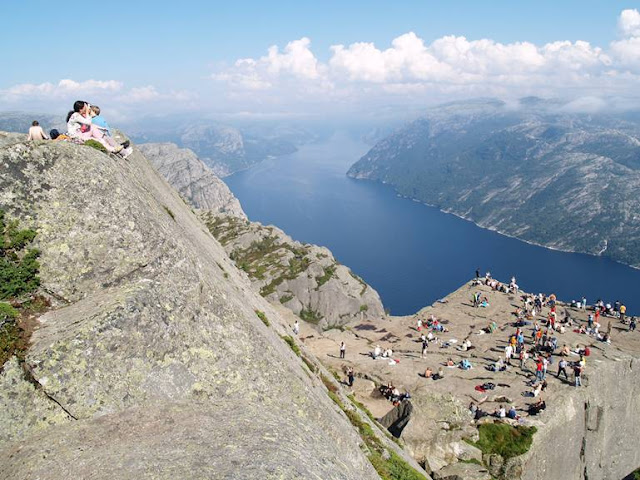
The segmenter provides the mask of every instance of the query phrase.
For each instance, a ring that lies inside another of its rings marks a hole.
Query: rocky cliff
[[[246,272],[254,285],[262,295],[274,302],[283,304],[301,318],[322,328],[344,325],[355,318],[375,318],[384,316],[384,309],[377,292],[345,266],[339,264],[328,249],[295,241],[278,228],[248,221],[238,201],[223,182],[190,150],[179,148],[172,143],[159,144],[142,144],[140,149],[174,188],[190,203],[196,208],[202,210],[201,215],[211,232],[221,243],[239,268]]]
[[[385,312],[378,293],[347,267],[338,263],[327,248],[295,241],[281,230],[273,226],[267,226],[230,216],[205,214],[204,219],[207,226],[224,247],[230,257],[240,269],[246,272],[261,295],[273,302],[278,302],[291,310],[302,319],[321,328],[327,328],[344,325],[356,319],[384,318]]]
[[[57,142],[23,142],[23,135],[0,134],[0,208],[38,231],[43,291],[48,292],[55,308],[42,316],[23,365],[11,359],[0,373],[0,461],[3,479],[32,478],[299,478],[356,479],[378,477],[359,447],[361,441],[345,417],[331,401],[317,378],[305,371],[299,359],[278,335],[281,328],[278,313],[254,291],[207,229],[137,150],[127,161],[110,157],[89,147]],[[269,326],[256,315],[256,310],[272,320]]]
[[[482,101],[450,104],[432,109],[424,116],[381,141],[347,172],[351,177],[375,180],[390,184],[400,193],[470,220],[483,227],[551,248],[601,255],[635,266],[640,266],[640,201],[635,193],[640,186],[640,123],[636,114],[597,115],[572,113],[561,104],[528,98],[515,107],[499,101]]]
[[[219,179],[190,149],[180,148],[176,145],[171,143],[149,143],[138,146],[141,152],[153,165],[156,169],[182,197],[197,209],[210,211],[216,213],[222,213],[243,218],[247,218],[238,200],[231,192],[224,182]]]

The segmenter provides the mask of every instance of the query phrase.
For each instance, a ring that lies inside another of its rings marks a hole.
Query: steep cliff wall
[[[7,364],[0,375],[0,462],[3,479],[34,478],[302,478],[351,479],[378,478],[360,448],[360,438],[328,398],[320,382],[303,370],[300,360],[278,336],[276,320],[269,327],[256,316],[256,309],[277,320],[279,314],[252,289],[199,219],[137,151],[126,161],[110,157],[89,147],[57,142],[23,142],[24,135],[0,134],[0,208],[38,231],[37,243],[42,252],[41,281],[58,306],[41,318],[22,370],[14,360]]]
[[[231,192],[224,182],[217,177],[210,168],[205,165],[192,150],[181,148],[171,143],[148,143],[139,146],[140,151],[154,166],[159,173],[188,201],[197,209],[206,210],[218,213],[223,213],[243,218],[247,218],[239,202]]]
[[[545,424],[538,427],[532,448],[524,460],[522,480],[580,479],[589,480],[620,480],[640,466],[640,450],[637,445],[640,434],[640,382],[638,377],[640,362],[637,358],[620,353],[606,361],[601,361],[590,370],[587,387],[575,389],[568,387],[553,398],[545,416]]]

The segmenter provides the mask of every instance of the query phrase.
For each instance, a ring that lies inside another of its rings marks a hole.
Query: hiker
[[[573,367],[574,373],[574,379],[575,387],[582,386],[581,379],[582,372],[583,366],[579,363],[578,363]]]
[[[422,348],[421,357],[424,358],[426,354],[428,347],[428,341],[425,336],[422,342]]]
[[[620,307],[620,318],[621,322],[625,323],[626,307],[623,303]]]
[[[559,363],[557,375],[557,379],[558,377],[559,379],[561,374],[564,374],[566,380],[567,379],[568,381],[568,375],[566,369],[568,365],[568,363],[566,359],[562,358]]]
[[[517,420],[519,417],[515,408],[515,406],[511,405],[509,410],[507,414],[507,417],[510,419]]]
[[[354,376],[354,371],[352,367],[349,367],[347,371],[348,382],[348,386],[351,387],[353,387],[355,375]]]
[[[514,350],[513,346],[510,344],[508,344],[505,348],[505,360],[507,365],[511,365],[511,360]]]
[[[299,322],[300,321],[296,320],[293,327],[293,331],[295,335],[298,335],[300,330],[300,327]]]
[[[520,366],[521,370],[526,371],[526,361],[528,360],[529,356],[528,352],[527,352],[526,348],[522,348],[521,352],[520,353]]]
[[[339,348],[340,354],[340,358],[343,359],[345,358],[346,351],[346,347],[344,341],[342,341],[340,345],[340,350]]]
[[[636,328],[636,317],[634,316],[632,317],[631,317],[629,325],[629,331],[634,331]]]
[[[545,380],[544,379],[544,374],[543,369],[544,367],[542,359],[539,356],[536,362],[536,374],[535,379],[541,381]]]
[[[40,125],[38,121],[34,120],[31,127],[29,128],[28,135],[28,140],[48,140],[49,138],[45,133]]]
[[[91,139],[96,141],[103,145],[108,152],[113,153],[121,153],[124,148],[124,145],[118,145],[111,137],[107,137],[99,128],[92,126],[92,122],[89,113],[89,103],[82,101],[76,101],[73,106],[73,110],[68,113],[67,118],[67,133],[70,138],[84,142]]]

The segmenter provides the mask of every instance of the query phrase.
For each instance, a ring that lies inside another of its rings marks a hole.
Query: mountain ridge
[[[503,104],[481,103],[466,109],[462,103],[435,109],[380,142],[348,170],[349,177],[381,181],[391,185],[402,195],[415,199],[471,221],[479,225],[528,242],[556,249],[605,256],[636,267],[640,265],[640,204],[633,193],[640,185],[640,125],[620,117],[583,115],[542,111],[510,111]]]

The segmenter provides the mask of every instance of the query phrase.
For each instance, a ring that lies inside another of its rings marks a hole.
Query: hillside
[[[379,142],[349,170],[348,175],[355,178],[374,180],[390,184],[401,194],[463,217],[485,227],[530,242],[556,249],[602,255],[633,266],[640,266],[640,200],[636,193],[640,183],[640,124],[634,114],[594,115],[571,113],[563,110],[563,105],[527,97],[516,107],[492,100],[449,104],[428,111],[426,115]]]
[[[287,335],[287,321],[256,292],[190,208],[137,150],[125,162],[91,148],[63,142],[25,142],[23,135],[0,133],[0,210],[36,232],[35,245],[40,251],[40,292],[51,306],[39,318],[28,349],[3,365],[0,375],[0,462],[3,479],[120,478],[275,478],[378,479],[372,465],[401,464],[399,448],[382,437],[371,450],[352,425],[360,416],[347,400],[332,402],[312,355],[302,361],[303,348]]]
[[[188,202],[199,211],[201,218],[238,267],[246,273],[259,293],[271,301],[286,306],[302,319],[315,325],[320,329],[344,325],[355,318],[374,318],[384,316],[384,310],[378,293],[347,267],[338,263],[327,248],[295,241],[278,228],[248,221],[238,201],[225,184],[189,149],[181,149],[172,143],[157,144],[142,144],[140,149],[155,167],[180,194]]]

